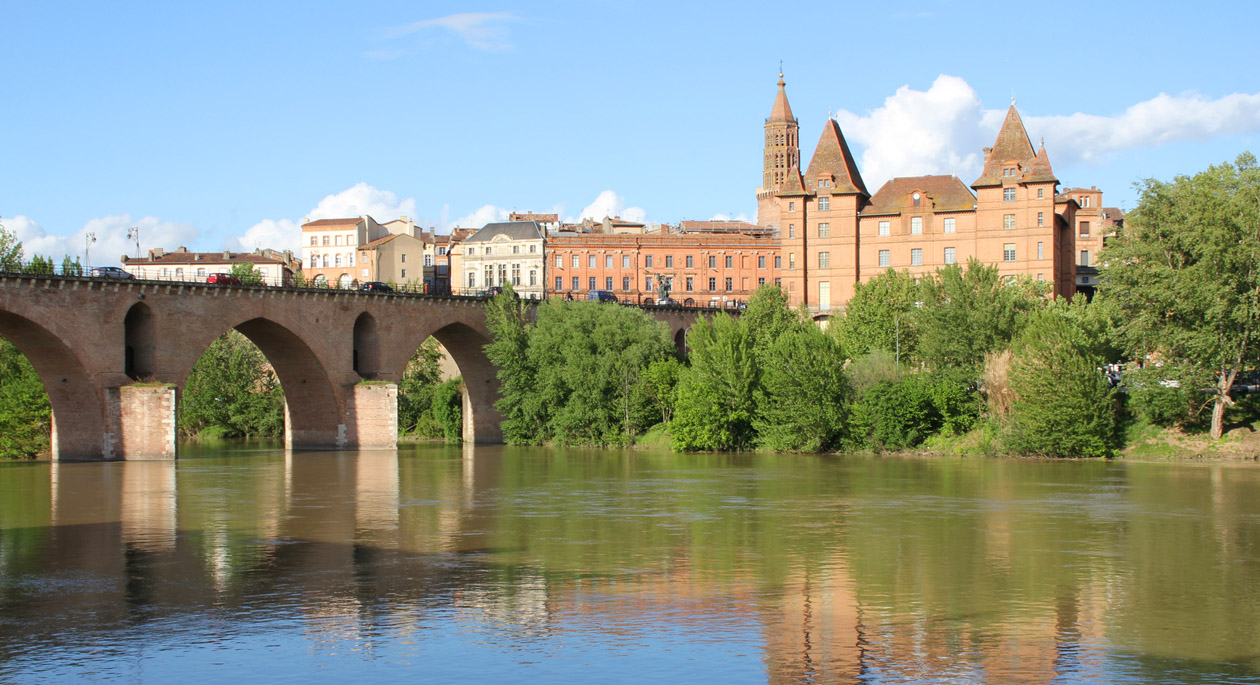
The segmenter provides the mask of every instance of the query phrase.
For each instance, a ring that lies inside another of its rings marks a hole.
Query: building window
[[[1004,201],[1014,201],[1016,198],[1016,189],[1013,187],[1005,187],[1003,193],[1003,197]]]
[[[1044,199],[1044,189],[1038,187],[1037,192],[1037,199]]]
[[[818,225],[818,238],[828,238],[830,234],[829,229],[829,223],[823,222]]]
[[[672,255],[665,255],[665,266],[668,268],[672,268],[674,265],[674,259]]]
[[[795,205],[794,201],[789,201],[788,211],[790,212],[794,211],[795,207]]]
[[[1090,254],[1088,250],[1082,250],[1080,253],[1080,266],[1084,266],[1086,267],[1090,266]]]
[[[588,278],[588,290],[596,290],[596,277],[592,276]]]
[[[944,247],[944,264],[949,265],[956,263],[955,251],[955,247]]]
[[[726,278],[724,283],[726,292],[730,292],[733,288],[733,278]]]
[[[774,259],[774,268],[778,269],[782,269],[782,259],[780,255],[776,255]]]
[[[788,237],[793,239],[794,235],[794,224],[789,224],[788,229]]]
[[[325,235],[323,236],[322,237],[322,245],[327,247],[330,243],[329,236]]]
[[[1090,222],[1086,221],[1082,221],[1080,224],[1080,237],[1085,238],[1090,238]]]
[[[1003,217],[1003,229],[1015,229],[1015,214],[1005,214]]]
[[[1044,212],[1037,212],[1037,226],[1044,226]]]
[[[559,276],[555,276],[555,290],[559,291],[563,289],[563,277]]]
[[[1037,259],[1039,260],[1044,259],[1044,242],[1037,242]]]
[[[1005,262],[1014,262],[1016,258],[1015,248],[1015,244],[1011,243],[1005,243],[1003,253]]]
[[[313,235],[312,235],[310,239],[310,245],[313,246],[317,246],[318,244],[318,237]]]
[[[830,268],[829,252],[819,252],[819,268]]]
[[[911,235],[920,235],[923,231],[923,221],[922,217],[911,217]]]
[[[920,266],[923,264],[922,257],[922,248],[912,248],[911,251],[911,266]]]
[[[686,268],[694,268],[694,257],[690,255],[685,257],[685,262]]]
[[[821,197],[818,201],[818,210],[825,211],[829,210],[829,197]]]
[[[571,278],[571,284],[572,288],[571,289],[575,291],[580,290],[580,281],[579,277],[575,276]]]
[[[758,285],[761,286],[765,284],[766,280],[764,277],[759,277],[758,280]]]
[[[725,256],[725,268],[732,268],[733,264],[733,256]]]
[[[534,254],[538,253],[537,252],[537,245],[535,244],[530,244],[529,247],[529,253]]]
[[[711,270],[716,268],[716,256],[710,255],[708,258],[708,266]]]
[[[653,292],[653,281],[652,277],[647,277],[645,280],[645,286],[644,290],[647,292]]]
[[[605,268],[609,268],[609,269],[613,268],[614,263],[613,259],[614,259],[612,255],[605,255]]]
[[[563,268],[563,257],[559,254],[555,254],[555,268]]]
[[[886,268],[890,266],[890,250],[878,250],[878,265],[882,268]]]
[[[588,268],[593,269],[597,267],[597,256],[593,254],[588,255]]]
[[[630,277],[622,277],[622,291],[629,291],[631,287],[631,281]]]
[[[326,254],[322,258],[322,265],[325,269],[330,267],[330,256]]]
[[[483,250],[484,255],[489,255],[493,254],[492,247],[490,246],[486,246]]]
[[[571,258],[571,268],[580,268],[580,256],[574,253]]]
[[[685,280],[686,292],[692,292],[694,285],[694,281],[693,277],[686,277]]]
[[[519,264],[511,264],[511,273],[512,283],[515,287],[521,285],[521,281],[520,274],[521,269]]]
[[[476,274],[473,270],[467,273],[467,284],[469,288],[475,287]]]
[[[885,220],[878,222],[878,236],[885,237],[890,235],[890,222]]]
[[[334,267],[341,267],[343,264],[342,254],[338,254],[334,256]]]
[[[1090,196],[1084,196],[1080,198],[1080,206],[1083,208],[1090,208]]]
[[[1043,273],[1039,273],[1038,272],[1036,281],[1040,282],[1044,281],[1044,275]]]
[[[762,269],[766,268],[766,256],[758,256],[758,269]]]
[[[953,218],[945,218],[943,221],[943,233],[954,233],[956,228],[956,220]]]
[[[645,255],[644,260],[645,268],[653,268],[653,255]]]
[[[795,270],[795,253],[789,253],[788,258],[788,270]]]
[[[529,272],[529,284],[531,287],[537,285],[537,271],[532,268]]]
[[[519,254],[519,250],[520,246],[518,245],[513,245],[512,248],[512,254]]]
[[[613,290],[613,277],[609,276],[605,276],[605,290],[609,290],[609,291]]]
[[[630,268],[630,259],[629,255],[623,255],[622,260],[622,268]]]

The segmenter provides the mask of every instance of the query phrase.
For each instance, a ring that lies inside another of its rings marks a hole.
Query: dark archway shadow
[[[502,443],[502,434],[500,426],[501,416],[494,403],[499,399],[499,382],[496,369],[485,355],[484,348],[490,341],[484,335],[463,323],[452,323],[430,333],[445,349],[458,370],[463,381],[463,440],[468,443]],[[409,360],[425,339],[420,339],[405,359]],[[403,369],[399,369],[394,377],[401,378]]]
[[[379,342],[376,319],[369,313],[363,312],[355,320],[353,332],[353,368],[360,378],[367,380],[372,380],[376,378],[379,372],[380,362]]]
[[[133,305],[128,311],[124,320],[125,334],[125,349],[124,368],[126,375],[134,380],[150,377],[154,373],[155,337],[155,326],[152,312],[146,304],[142,302]]]
[[[0,312],[0,335],[15,345],[30,362],[39,376],[49,399],[52,412],[51,445],[53,458],[68,460],[94,460],[102,458],[106,433],[102,398],[91,382],[83,364],[57,336],[29,319],[6,312]]]

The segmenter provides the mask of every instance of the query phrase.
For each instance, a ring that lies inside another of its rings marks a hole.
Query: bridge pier
[[[334,424],[321,424],[306,417],[295,417],[293,412],[302,410],[285,399],[285,449],[339,450],[392,449],[397,448],[397,384],[372,382],[357,384],[344,388],[340,403],[343,409],[337,415],[339,420]]]
[[[102,441],[101,458],[108,460],[173,460],[176,455],[176,387],[172,384],[156,385],[133,385],[105,388],[105,431]]]

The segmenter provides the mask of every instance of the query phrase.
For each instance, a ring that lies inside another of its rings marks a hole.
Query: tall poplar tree
[[[1225,408],[1233,403],[1229,392],[1239,372],[1257,359],[1257,337],[1260,333],[1260,168],[1253,153],[1242,153],[1234,164],[1222,163],[1192,176],[1178,176],[1170,183],[1149,178],[1141,183],[1138,207],[1126,216],[1126,225],[1101,253],[1101,289],[1121,310],[1120,323],[1129,352],[1139,360],[1149,354],[1184,362],[1212,374],[1215,395],[1211,423],[1211,437],[1218,440],[1222,436]]]

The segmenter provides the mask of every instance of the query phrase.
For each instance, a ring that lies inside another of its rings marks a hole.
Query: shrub
[[[865,392],[853,406],[850,420],[852,444],[857,447],[881,450],[890,449],[903,449],[918,446],[941,426],[941,416],[932,399],[932,378],[912,373],[898,382],[880,382]]]
[[[1174,364],[1165,364],[1161,366],[1150,365],[1144,368],[1124,371],[1122,383],[1126,391],[1126,406],[1133,417],[1162,427],[1179,426],[1183,427],[1194,423],[1201,417],[1201,411],[1212,398],[1203,392],[1203,388],[1211,386],[1212,381],[1210,377],[1187,366]]]

